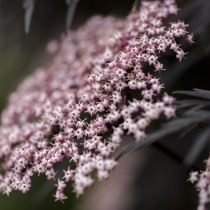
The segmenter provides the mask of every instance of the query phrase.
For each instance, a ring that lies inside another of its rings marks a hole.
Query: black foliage
[[[175,91],[174,94],[180,94],[186,96],[191,96],[199,99],[203,99],[209,101],[210,99],[210,91],[206,90],[198,89],[194,89],[194,91]]]
[[[185,100],[177,100],[176,104],[177,110],[177,116],[167,122],[163,123],[160,128],[155,130],[148,134],[148,136],[145,140],[138,143],[131,143],[130,145],[126,146],[118,153],[116,157],[117,159],[121,157],[128,152],[139,150],[144,148],[144,147],[156,142],[170,135],[178,133],[181,138],[184,138],[188,133],[192,132],[198,127],[203,128],[199,132],[195,139],[194,143],[191,147],[189,152],[183,160],[184,164],[189,167],[193,165],[200,153],[207,144],[209,142],[210,130],[209,126],[210,122],[210,91],[198,89],[194,89],[193,91],[175,91],[174,94],[178,94],[182,96]],[[186,99],[187,96],[190,99]]]

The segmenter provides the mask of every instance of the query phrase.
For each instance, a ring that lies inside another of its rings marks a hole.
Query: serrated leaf
[[[186,108],[200,105],[204,107],[206,107],[210,106],[210,101],[203,100],[193,99],[184,99],[186,100],[181,100],[176,102],[175,104],[177,109]]]
[[[172,93],[175,94],[176,94],[188,96],[199,98],[206,100],[210,100],[210,91],[198,89],[194,89],[194,91],[184,91],[180,90],[182,91],[176,91]]]
[[[186,158],[185,158],[183,163],[190,168],[196,160],[199,155],[202,151],[203,149],[206,145],[209,140],[210,135],[210,131],[209,127],[204,129],[203,129],[197,137],[196,136],[195,142],[192,146],[189,153],[187,154]]]
[[[195,106],[196,105],[189,102],[182,102],[184,103],[180,102],[176,102],[175,104],[176,108],[178,111],[182,109],[190,108]]]
[[[199,113],[201,110],[201,109],[205,107],[205,105],[199,105],[195,106],[185,112],[185,115],[190,115]]]
[[[180,140],[184,138],[192,131],[198,126],[196,125],[191,125],[193,126],[189,126],[189,128],[187,128],[179,135],[178,140]]]
[[[207,120],[210,120],[210,113],[206,111],[201,111],[198,113],[194,113],[189,116],[188,115],[186,119],[185,117],[172,120],[164,124],[163,125],[159,130],[152,132],[154,133],[149,134],[147,138],[143,141],[139,143],[133,143],[129,145],[124,148],[117,154],[116,159],[118,159],[128,152],[134,151],[142,149],[147,146],[157,141],[162,138],[187,128],[190,126],[194,125],[194,124],[203,122]]]

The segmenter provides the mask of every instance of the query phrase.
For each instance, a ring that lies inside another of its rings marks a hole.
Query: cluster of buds
[[[44,174],[49,179],[55,180],[56,191],[54,199],[62,201],[67,198],[64,192],[70,181],[75,192],[78,196],[95,181],[93,176],[99,180],[107,178],[111,170],[118,164],[112,156],[126,135],[133,136],[136,141],[145,141],[146,130],[153,121],[163,117],[170,118],[174,116],[173,98],[167,95],[158,77],[159,72],[165,68],[159,59],[168,51],[174,52],[179,61],[183,59],[185,53],[177,42],[184,37],[190,41],[191,37],[186,30],[186,25],[182,22],[167,23],[168,18],[178,12],[174,0],[158,1],[149,2],[142,2],[140,9],[132,12],[127,18],[122,20],[112,17],[94,17],[76,31],[71,32],[63,37],[59,43],[51,43],[48,48],[51,52],[57,52],[51,64],[44,68],[39,68],[33,75],[26,79],[10,97],[9,104],[2,114],[0,130],[0,155],[2,172],[0,178],[0,191],[7,194],[16,190],[26,193],[31,187],[31,177],[35,174]],[[67,166],[62,173],[58,173],[58,165],[67,161]]]

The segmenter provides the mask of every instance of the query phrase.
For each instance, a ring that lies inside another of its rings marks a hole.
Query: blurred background
[[[5,196],[0,196],[0,210],[35,210],[39,209],[80,210],[192,210],[196,209],[197,201],[197,196],[194,187],[187,181],[189,173],[193,168],[202,169],[203,165],[203,161],[207,158],[209,151],[209,145],[205,146],[205,149],[200,150],[198,155],[192,164],[187,166],[183,162],[193,144],[195,134],[191,134],[180,140],[174,136],[161,140],[158,145],[152,145],[143,150],[127,154],[120,159],[118,168],[111,174],[110,179],[96,184],[92,187],[80,198],[76,198],[74,194],[63,204],[54,202],[52,195],[52,190],[51,183],[46,182],[42,177],[34,177],[34,184],[31,192],[26,195],[22,195],[18,193],[14,193],[8,198]],[[18,84],[28,75],[38,67],[49,63],[52,57],[46,53],[46,46],[49,41],[59,38],[66,31],[65,24],[67,11],[68,9],[64,0],[36,0],[36,3],[29,34],[24,33],[24,10],[22,4],[23,0],[0,0],[0,111],[6,106],[8,95],[15,90]],[[191,48],[187,47],[187,58],[181,63],[175,62],[168,57],[165,62],[168,70],[162,75],[162,79],[166,86],[168,92],[182,89],[189,90],[196,88],[210,89],[209,75],[210,67],[210,0],[179,0],[178,3],[180,9],[178,17],[184,20],[189,24],[189,30],[195,34],[195,43]],[[97,14],[104,15],[112,15],[123,17],[127,15],[133,6],[134,0],[80,0],[75,15],[72,27],[74,29],[78,27],[86,21],[89,17]]]

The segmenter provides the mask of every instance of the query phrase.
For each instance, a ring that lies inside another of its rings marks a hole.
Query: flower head
[[[8,106],[3,113],[0,130],[0,157],[2,161],[3,173],[0,180],[0,191],[8,194],[15,189],[24,193],[30,189],[32,174],[45,174],[47,178],[57,180],[55,196],[56,200],[63,200],[67,197],[64,192],[68,182],[72,182],[76,194],[82,194],[85,188],[89,186],[94,182],[92,175],[95,171],[99,180],[108,177],[110,171],[116,166],[117,162],[113,159],[112,154],[116,151],[125,135],[132,135],[138,141],[142,141],[145,137],[147,127],[155,120],[162,116],[169,118],[174,116],[173,99],[164,92],[163,86],[157,77],[157,73],[163,69],[163,65],[159,59],[168,49],[175,52],[177,58],[181,60],[185,54],[177,43],[177,38],[189,37],[186,27],[182,22],[166,24],[167,18],[176,13],[177,9],[174,0],[167,0],[163,1],[143,2],[141,8],[137,11],[133,12],[124,20],[109,17],[105,18],[94,17],[85,25],[76,31],[70,33],[62,38],[61,42],[48,47],[54,52],[54,47],[58,52],[50,66],[38,69],[33,75],[26,79],[10,97]],[[56,166],[65,160],[69,161],[67,168],[58,178]],[[150,70],[146,71],[148,65]]]

